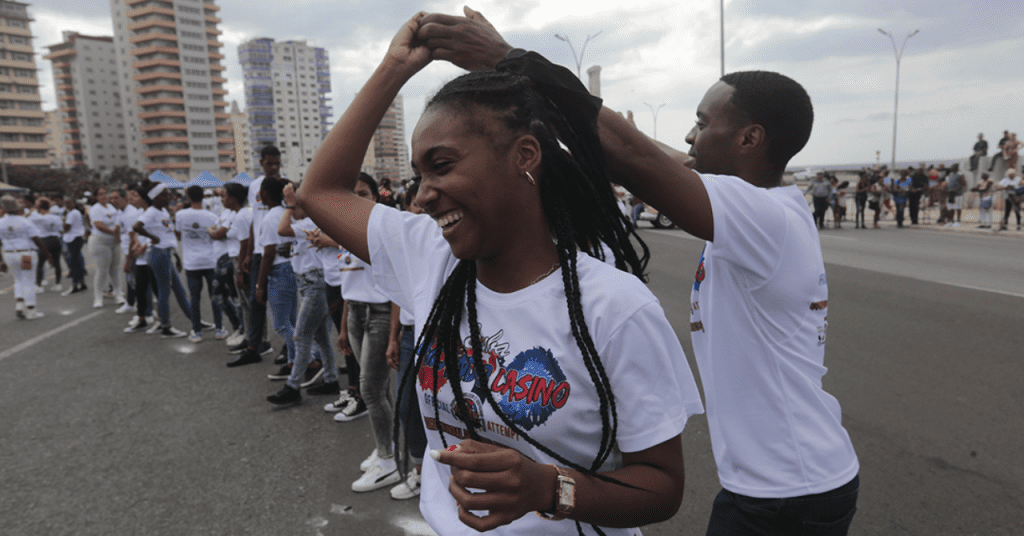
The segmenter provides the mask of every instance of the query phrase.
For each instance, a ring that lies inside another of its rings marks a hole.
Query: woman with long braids
[[[648,252],[637,254],[607,178],[595,125],[600,105],[569,71],[531,54],[503,61],[494,72],[470,73],[449,83],[429,102],[412,137],[413,163],[421,178],[417,202],[428,215],[406,214],[357,197],[353,192],[365,150],[385,112],[405,82],[430,62],[431,52],[414,41],[421,14],[401,28],[382,62],[326,139],[309,170],[298,201],[322,230],[358,257],[372,264],[377,287],[416,318],[417,364],[400,381],[414,381],[431,452],[422,469],[421,512],[439,534],[469,534],[492,530],[498,534],[637,534],[635,527],[671,518],[681,503],[685,478],[680,435],[689,416],[703,411],[683,350],[655,297],[641,282]],[[609,245],[619,270],[596,259],[601,243]]]

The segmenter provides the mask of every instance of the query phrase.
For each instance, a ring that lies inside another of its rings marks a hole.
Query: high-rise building
[[[265,145],[276,145],[281,151],[283,176],[296,180],[302,179],[313,157],[330,128],[333,111],[330,105],[330,71],[328,53],[322,48],[308,46],[305,41],[290,41],[276,42],[270,38],[257,38],[239,44],[239,59],[243,69],[247,113],[251,130],[253,169],[258,169],[259,153]]]
[[[235,142],[235,173],[249,173],[249,159],[251,152],[251,145],[249,135],[249,130],[248,119],[245,113],[240,110],[236,101],[232,101],[231,114],[231,121],[233,129],[233,134]]]
[[[44,113],[41,109],[41,101],[29,23],[33,21],[28,14],[27,4],[8,0],[0,0],[0,93],[0,160],[8,164],[38,167],[50,167],[49,146],[45,140],[47,130],[44,124]]]
[[[66,159],[66,147],[63,140],[63,130],[65,129],[60,110],[44,111],[45,116],[44,123],[47,130],[46,137],[46,142],[49,147],[48,157],[51,168],[63,168],[67,166]]]
[[[128,165],[128,154],[117,74],[116,56],[113,38],[81,35],[75,32],[64,32],[64,42],[46,47],[51,51],[43,58],[52,61],[56,94],[60,107],[61,120],[65,125],[61,137],[54,141],[65,146],[62,168],[83,165],[102,174],[115,168]]]
[[[404,113],[403,98],[400,93],[391,104],[374,134],[373,139],[374,166],[375,170],[374,177],[379,182],[385,178],[393,181],[411,178],[411,171],[408,148],[405,141]]]
[[[225,179],[234,171],[234,141],[226,97],[222,47],[217,38],[222,32],[216,26],[222,21],[215,15],[219,9],[212,0],[110,0],[124,114],[124,129],[129,138],[127,143],[130,166],[148,172],[161,170],[178,179],[186,180],[205,170]]]

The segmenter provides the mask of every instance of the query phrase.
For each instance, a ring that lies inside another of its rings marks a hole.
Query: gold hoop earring
[[[537,184],[536,181],[529,171],[526,171],[525,173],[528,181],[530,184],[535,186]]]

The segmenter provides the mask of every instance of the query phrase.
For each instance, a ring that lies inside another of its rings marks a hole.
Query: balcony
[[[148,47],[136,48],[130,51],[130,55],[135,56],[140,56],[157,53],[164,53],[177,55],[181,52],[178,47],[162,46],[152,46]]]
[[[76,117],[68,117],[66,118],[62,118],[60,121],[64,123],[75,124],[79,123],[79,119]]]
[[[148,0],[124,0],[125,5],[126,5],[130,6],[137,5],[146,1]],[[168,4],[172,4],[170,0],[159,0],[161,1]]]
[[[63,96],[58,96],[57,99],[59,101],[67,101],[73,103],[74,103],[75,99],[75,98],[72,94],[72,96],[65,95]]]
[[[144,165],[144,170],[148,171],[166,169],[187,169],[191,168],[191,162],[187,161],[182,162],[172,162],[152,163]]]
[[[55,51],[41,57],[44,59],[51,60],[68,57],[75,56],[78,52],[73,48],[68,48],[61,50]]]
[[[140,21],[129,24],[126,26],[129,31],[134,31],[157,26],[172,29],[176,29],[176,23],[172,21],[157,19],[147,19],[149,20]]]
[[[224,95],[228,94],[228,90],[224,89],[212,89],[211,91],[213,95]]]
[[[178,37],[173,33],[149,32],[149,33],[141,34],[130,37],[127,41],[130,43],[135,44],[155,40],[164,40],[176,42]]]
[[[211,77],[210,80],[214,83],[227,83],[227,79],[222,77]]]
[[[186,123],[161,123],[157,124],[146,124],[139,127],[140,132],[167,131],[187,131],[188,127]]]
[[[207,27],[206,30],[207,33],[213,35],[221,35],[223,32],[215,28],[211,27]]]
[[[35,158],[15,157],[13,158],[5,158],[4,160],[6,164],[14,165],[32,167],[49,167],[51,163],[49,157],[41,158]]]
[[[137,106],[143,107],[164,104],[179,105],[184,106],[184,98],[178,98],[158,97],[160,98],[144,99],[137,101]]]
[[[224,44],[218,41],[214,40],[208,40],[207,43],[208,47],[219,48],[224,46]]]
[[[233,161],[226,161],[218,163],[220,168],[230,169],[235,168],[237,167],[237,163]]]
[[[132,79],[139,82],[157,79],[172,79],[181,80],[182,76],[180,72],[172,72],[156,71],[158,72],[153,72],[134,75]]]
[[[225,56],[222,54],[214,52],[209,52],[209,57],[215,59],[225,59]]]
[[[205,21],[217,24],[222,22],[223,21],[219,18],[215,16],[211,15],[206,15],[205,17]]]
[[[0,127],[0,133],[36,134],[48,134],[48,128],[44,126],[36,127],[16,125],[4,125]]]
[[[143,138],[140,141],[141,144],[146,145],[153,145],[163,143],[188,143],[189,139],[187,136],[176,136],[172,137]]]
[[[229,149],[231,150],[218,150],[218,155],[221,156],[234,156],[237,152],[233,149]]]
[[[68,134],[75,134],[80,132],[80,128],[68,128],[63,130],[63,133]]]
[[[178,68],[180,69],[181,65],[180,60],[158,59],[151,59],[149,60],[145,60],[134,62],[130,65],[134,69],[142,69],[157,66],[168,66]]]
[[[233,137],[227,137],[225,138],[216,138],[216,142],[220,144],[233,144],[235,141]]]
[[[233,131],[233,126],[230,124],[227,124],[223,125],[217,125],[214,130],[221,131],[229,131],[229,132]]]
[[[184,110],[164,110],[162,111],[157,111],[143,112],[138,114],[137,117],[142,120],[166,117],[179,117],[183,118],[187,115]]]
[[[225,101],[215,100],[213,102],[213,106],[218,107],[227,107],[231,105]]]
[[[34,61],[25,61],[4,59],[0,59],[0,67],[5,67],[29,70],[34,71],[36,70],[36,66]]]
[[[25,142],[20,141],[16,142],[0,142],[0,148],[5,149],[20,150],[48,150],[51,148],[49,144],[45,142]]]
[[[154,84],[150,85],[140,86],[135,89],[136,93],[145,94],[163,91],[175,92],[179,94],[183,92],[183,88],[181,85],[161,84]]]
[[[152,158],[170,156],[189,156],[191,152],[187,149],[175,149],[171,150],[164,150],[144,151],[140,154],[146,158]]]
[[[150,14],[159,14],[168,15],[174,17],[175,13],[173,9],[152,6],[141,8],[127,11],[125,14],[126,18],[131,19]]]
[[[219,65],[210,64],[208,68],[212,71],[225,71],[226,67]]]
[[[72,79],[72,74],[70,73],[57,73],[59,74],[54,74],[54,79],[57,80],[68,80]]]
[[[215,12],[220,10],[221,9],[217,6],[213,4],[208,2],[204,2],[203,4],[203,8],[208,11],[212,11]]]

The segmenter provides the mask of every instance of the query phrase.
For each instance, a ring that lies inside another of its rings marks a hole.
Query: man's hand
[[[432,59],[448,61],[464,69],[471,71],[492,70],[512,48],[482,14],[469,8],[464,7],[465,18],[439,14],[429,14],[420,19],[416,37],[430,48]]]
[[[398,370],[400,360],[399,358],[400,354],[399,350],[400,346],[399,342],[395,340],[389,340],[385,355],[388,366],[395,370]]]
[[[337,339],[337,345],[339,350],[343,355],[348,356],[352,356],[353,352],[349,343],[347,331],[344,324],[343,324]]]

